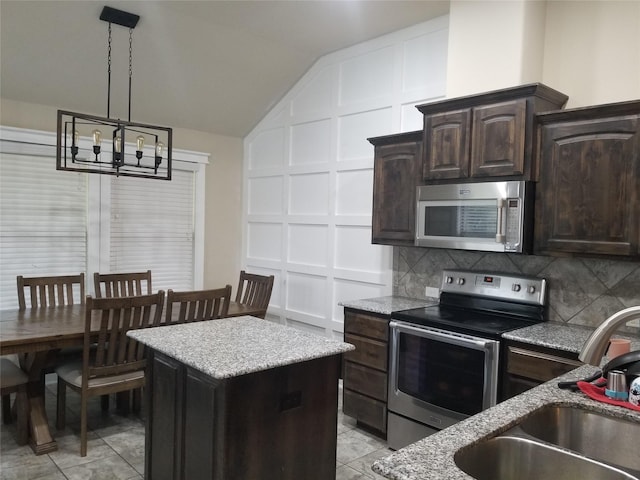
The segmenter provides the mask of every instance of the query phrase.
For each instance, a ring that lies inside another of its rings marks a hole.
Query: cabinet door
[[[470,117],[471,119],[470,109],[426,115],[424,119],[425,141],[424,164],[423,176],[425,180],[464,178],[469,176],[469,164],[471,129]]]
[[[152,356],[149,382],[147,386],[148,403],[150,410],[146,433],[146,453],[145,457],[147,477],[159,480],[210,479],[223,477],[214,471],[219,456],[212,454],[222,449],[215,442],[216,436],[222,438],[218,431],[221,427],[216,425],[215,402],[216,382],[205,375],[187,368],[182,364],[168,357],[154,352]]]
[[[640,229],[640,115],[584,121],[568,121],[541,126],[540,178],[536,198],[535,251],[541,253],[557,252],[566,253],[632,256],[639,255]]]
[[[473,108],[473,138],[471,152],[471,177],[523,175],[525,171],[526,98],[497,104]]]
[[[181,478],[185,480],[222,478],[218,471],[221,467],[219,460],[221,458],[211,453],[220,451],[223,446],[215,441],[222,438],[218,431],[222,429],[219,418],[216,414],[218,407],[215,400],[216,396],[216,382],[210,377],[195,370],[184,368],[184,393],[182,417],[183,424],[182,433],[182,455],[184,466]]]
[[[372,243],[377,243],[399,245],[413,245],[415,233],[415,204],[416,188],[419,182],[419,164],[421,157],[421,142],[408,142],[404,143],[379,146],[375,147],[373,202],[372,229]]]
[[[148,416],[145,447],[146,451],[145,460],[145,469],[147,477],[160,480],[175,480],[181,478],[181,457],[183,436],[182,413],[182,396],[184,376],[183,368],[178,362],[158,354],[151,354],[148,383],[145,389],[150,409]]]

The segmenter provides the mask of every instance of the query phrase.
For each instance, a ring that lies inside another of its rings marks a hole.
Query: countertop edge
[[[438,298],[432,298],[418,299],[409,297],[394,295],[389,296],[375,297],[356,300],[346,300],[338,302],[339,306],[385,315],[391,315],[393,312],[417,308],[438,304]]]
[[[571,392],[557,388],[558,381],[582,379],[597,371],[597,367],[584,365],[570,372],[499,404],[404,448],[397,451],[391,455],[375,462],[372,467],[373,471],[389,479],[402,480],[467,480],[473,478],[458,468],[454,460],[455,453],[459,450],[506,431],[535,411],[547,405],[560,405],[575,406],[640,423],[640,412],[595,401],[580,392]]]
[[[254,317],[244,316],[231,318],[141,329],[128,332],[129,336],[139,341],[149,348],[153,349],[203,373],[219,380],[225,379],[344,353],[356,349],[351,344]],[[246,335],[237,335],[237,329],[243,329]]]

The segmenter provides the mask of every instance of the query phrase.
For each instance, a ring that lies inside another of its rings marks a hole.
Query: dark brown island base
[[[348,344],[251,317],[240,317],[134,331],[129,334],[150,348],[146,394],[147,418],[145,452],[145,478],[149,480],[198,480],[291,479],[322,480],[335,479],[336,465],[337,401],[341,354],[354,348]]]

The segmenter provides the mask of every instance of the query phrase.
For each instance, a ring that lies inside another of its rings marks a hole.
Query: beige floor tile
[[[15,425],[0,425],[0,480],[142,480],[144,471],[144,415],[122,415],[115,410],[115,397],[111,398],[111,409],[107,412],[102,412],[99,398],[91,399],[89,406],[88,452],[86,457],[80,457],[79,419],[80,397],[73,392],[67,392],[67,422],[64,430],[55,430],[56,383],[55,376],[48,375],[46,382],[46,407],[51,430],[58,443],[58,451],[36,457],[29,446],[18,447],[15,443]],[[390,453],[384,441],[373,435],[357,428],[355,419],[344,415],[340,407],[338,414],[337,461],[336,480],[382,479],[370,469],[370,465],[377,459]],[[341,406],[342,392],[340,388],[338,402]]]

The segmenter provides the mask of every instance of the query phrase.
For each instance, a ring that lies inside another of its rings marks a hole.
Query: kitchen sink
[[[637,449],[640,444],[640,424],[574,407],[556,406],[547,406],[533,413],[517,426],[524,432],[534,438],[577,452],[593,459],[634,471],[640,475],[640,456]]]
[[[562,480],[603,480],[637,480],[637,478],[623,471],[550,445],[541,443],[527,438],[504,435],[486,440],[456,452],[454,459],[457,466],[466,473],[479,480],[499,480],[506,479],[531,480],[547,479]]]

